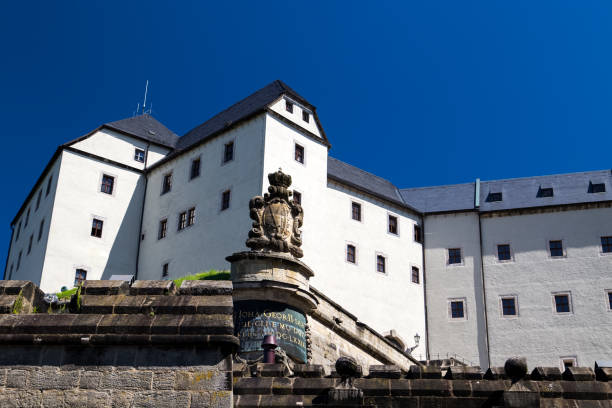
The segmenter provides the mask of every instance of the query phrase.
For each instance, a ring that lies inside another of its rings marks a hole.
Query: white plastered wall
[[[425,217],[425,255],[427,314],[430,345],[430,359],[436,359],[456,355],[473,365],[488,367],[486,347],[486,328],[484,320],[478,214],[473,212],[437,215],[429,215]],[[451,319],[449,315],[449,299],[465,299],[466,319]],[[463,263],[448,265],[448,248],[461,248]]]
[[[592,367],[595,360],[609,358],[612,354],[612,313],[608,309],[606,291],[612,289],[612,254],[602,254],[601,236],[612,236],[612,208],[601,208],[488,218],[482,218],[487,304],[492,365],[501,366],[508,357],[516,355],[526,356],[529,367],[542,366],[560,366],[560,357],[577,356],[577,365]],[[571,293],[572,313],[565,315],[554,313],[552,292],[567,292]],[[518,314],[516,318],[501,317],[500,296],[517,295]],[[559,258],[550,258],[548,248],[548,240],[562,240],[566,256]],[[513,257],[511,262],[500,262],[497,258],[497,244],[510,244]]]
[[[277,100],[268,107],[273,111],[290,120],[320,138],[321,138],[321,132],[316,122],[312,111],[299,103],[287,97],[282,97]],[[286,109],[286,101],[293,103],[293,112],[288,112]],[[303,111],[309,112],[309,121],[307,122],[302,119]]]
[[[230,269],[225,257],[237,251],[247,250],[245,243],[251,223],[248,207],[249,200],[255,195],[260,194],[262,186],[262,167],[265,119],[262,114],[154,169],[148,176],[145,210],[143,220],[143,232],[145,239],[141,241],[138,279],[161,279],[162,264],[169,263],[169,278],[175,278],[211,269]],[[194,225],[178,231],[178,215],[192,207],[196,208]],[[234,159],[227,163],[222,163],[225,143],[234,141]],[[162,179],[167,172],[172,172],[172,191],[161,195]],[[195,158],[201,158],[200,176],[190,181],[191,162]],[[221,193],[227,189],[231,190],[230,208],[221,212]],[[164,218],[168,219],[167,236],[158,240],[159,221]]]

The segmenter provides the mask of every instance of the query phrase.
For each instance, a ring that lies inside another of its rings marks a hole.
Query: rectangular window
[[[187,213],[187,226],[190,226],[194,224],[195,222],[195,207],[191,208],[190,208]]]
[[[51,175],[48,180],[45,196],[48,196],[50,192],[52,183],[52,175]]]
[[[111,194],[113,193],[114,183],[114,177],[104,174],[102,178],[101,189],[100,191],[107,194]]]
[[[201,162],[200,157],[196,159],[192,160],[191,165],[190,175],[190,179],[193,179],[200,176],[200,168]]]
[[[29,239],[29,242],[28,247],[27,254],[30,254],[32,247],[33,239],[33,235],[32,233]]]
[[[502,201],[502,193],[500,192],[490,192],[487,197],[486,201],[489,202],[493,202]]]
[[[448,251],[448,263],[451,264],[461,264],[462,262],[461,249],[459,248],[449,248]]]
[[[606,191],[604,183],[594,183],[590,182],[589,185],[588,189],[588,193],[602,193]]]
[[[224,145],[224,153],[223,162],[226,163],[234,159],[234,142],[230,142]]]
[[[454,301],[450,301],[450,317],[453,319],[461,319],[465,318],[464,304],[464,300],[452,300]]]
[[[352,202],[352,219],[354,220],[361,221],[361,204],[354,202]]]
[[[538,191],[537,196],[538,198],[553,197],[554,194],[553,189],[554,188],[544,188],[540,187]]]
[[[376,260],[376,264],[377,272],[384,273],[386,273],[386,258],[382,255],[377,255]]]
[[[550,256],[553,257],[562,257],[564,256],[563,245],[561,240],[554,240],[549,242]]]
[[[87,272],[85,269],[76,269],[75,275],[74,286],[76,287],[81,286],[84,281],[86,280]]]
[[[91,236],[101,238],[102,234],[103,225],[103,221],[94,218],[92,222]]]
[[[293,192],[293,201],[298,204],[301,205],[302,203],[302,194],[299,192],[295,190]]]
[[[230,199],[231,191],[229,190],[227,190],[222,193],[221,208],[222,211],[228,209],[230,205]]]
[[[167,235],[167,219],[164,219],[159,222],[158,239],[162,239],[166,237]]]
[[[37,199],[36,206],[36,210],[40,209],[39,208],[42,196],[42,188],[39,192]]]
[[[515,316],[517,315],[516,308],[516,298],[514,297],[502,297],[501,299],[502,313],[503,316]]]
[[[390,215],[388,217],[388,231],[389,233],[397,235],[398,233],[398,221],[397,217]]]
[[[303,121],[307,122],[308,124],[310,116],[309,112],[303,110],[302,113],[302,117]]]
[[[612,236],[607,236],[605,237],[601,237],[602,252],[605,253],[611,253],[612,251]]]
[[[22,256],[22,251],[20,251],[18,257],[16,270],[18,271],[19,270]]]
[[[164,175],[162,185],[162,194],[169,193],[167,192],[171,191],[172,185],[172,173],[169,173]]]
[[[304,162],[304,147],[298,144],[295,144],[295,160],[298,162],[303,164]]]
[[[570,296],[569,294],[556,294],[554,295],[554,299],[555,309],[556,313],[570,313],[571,311]]]
[[[178,221],[178,229],[179,231],[185,228],[187,223],[187,212],[184,212],[180,213]]]
[[[422,243],[423,238],[422,235],[422,230],[420,225],[415,224],[414,227],[414,241],[417,242]]]
[[[412,282],[418,284],[420,283],[420,275],[419,268],[413,266],[412,269],[412,274],[411,279],[412,277]]]
[[[15,241],[16,242],[17,242],[20,236],[21,228],[21,224],[22,226],[21,222],[19,222],[16,234]]]
[[[561,358],[561,369],[564,371],[568,368],[577,366],[576,365],[576,358],[574,357],[565,357]]]
[[[347,262],[354,263],[356,263],[356,248],[354,245],[348,244],[347,243],[346,252],[346,258]]]
[[[611,310],[612,312],[612,291],[609,291],[606,293],[607,297],[607,302],[608,310]]]
[[[169,273],[169,265],[168,263],[164,263],[162,267],[162,278],[164,278],[168,277]]]
[[[139,162],[144,163],[145,159],[145,151],[141,149],[135,148],[134,159],[134,160]]]
[[[510,245],[508,244],[499,244],[501,245],[497,245],[498,255],[498,260],[500,261],[504,261],[511,260]]]
[[[292,113],[293,113],[293,103],[289,101],[286,100],[285,103],[285,107],[287,112]]]
[[[25,220],[24,227],[28,225],[30,214],[30,208],[28,208]]]
[[[40,240],[42,237],[44,226],[44,218],[43,218],[40,223],[39,230],[38,234],[37,241],[41,241]]]

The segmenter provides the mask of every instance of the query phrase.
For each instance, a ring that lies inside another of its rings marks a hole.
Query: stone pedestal
[[[261,343],[265,334],[274,334],[278,344],[288,356],[301,363],[307,363],[309,350],[308,330],[306,316],[317,307],[317,298],[309,292],[309,280],[314,274],[310,268],[289,254],[285,253],[254,251],[246,251],[233,254],[226,258],[231,264],[231,278],[233,283],[234,317],[236,333],[241,342],[240,353],[246,359],[256,359],[262,354]]]

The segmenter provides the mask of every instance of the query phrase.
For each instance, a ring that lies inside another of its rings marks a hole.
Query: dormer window
[[[303,121],[307,122],[307,123],[309,122],[310,114],[309,112],[303,110],[302,113],[302,117]]]
[[[554,193],[553,190],[554,189],[550,187],[542,188],[544,187],[539,187],[539,189],[537,193],[537,197],[540,198],[549,197],[553,197]]]
[[[500,192],[490,192],[487,197],[486,201],[489,202],[493,202],[502,201],[502,193]]]
[[[604,183],[594,183],[590,182],[589,185],[588,189],[588,193],[602,193],[606,191]]]
[[[144,163],[145,157],[145,151],[141,149],[135,148],[134,160],[138,162]]]
[[[286,112],[293,113],[293,103],[289,101],[285,101]]]

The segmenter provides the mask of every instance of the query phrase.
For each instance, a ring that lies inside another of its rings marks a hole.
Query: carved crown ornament
[[[291,198],[292,193],[288,188],[292,182],[291,176],[283,173],[280,168],[277,172],[268,174],[269,183],[268,192],[263,196],[255,196],[249,201],[250,218],[254,220],[246,244],[252,251],[268,251],[289,253],[296,258],[303,258],[302,241],[300,228],[303,223],[303,208]]]

